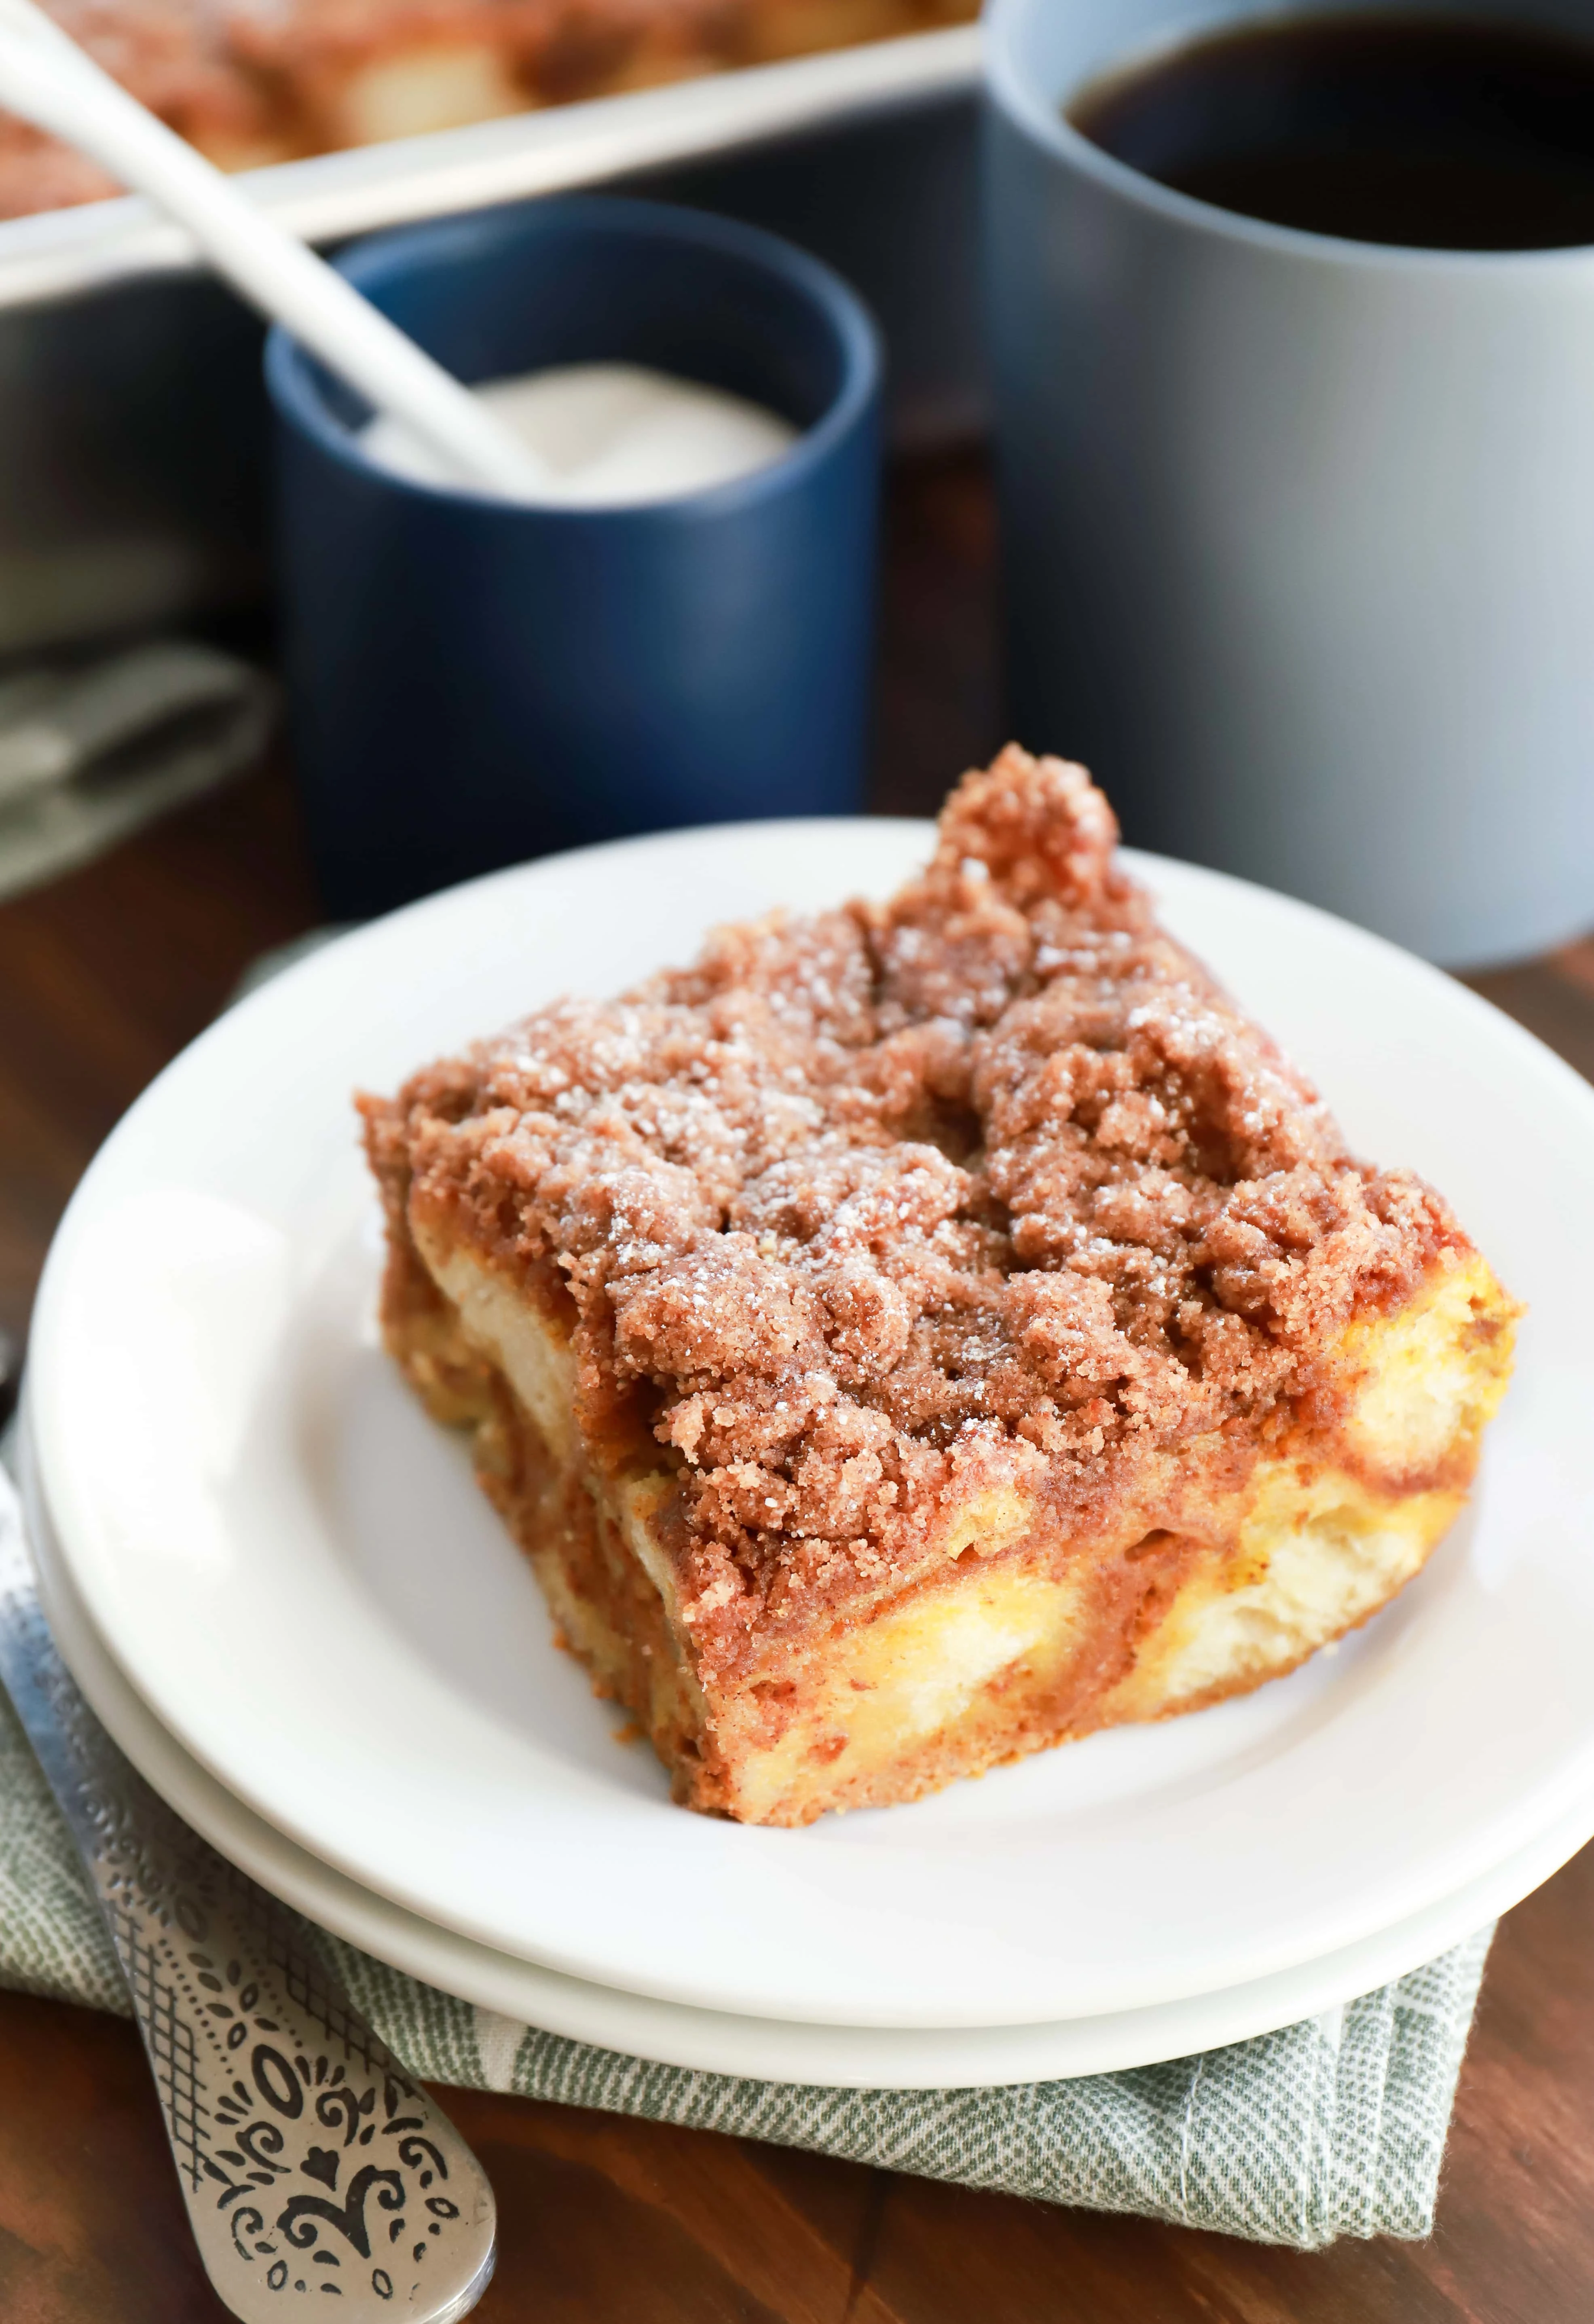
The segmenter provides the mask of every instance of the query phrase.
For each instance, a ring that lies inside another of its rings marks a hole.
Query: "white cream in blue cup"
[[[1132,840],[1276,887],[1343,914],[1448,965],[1477,965],[1536,952],[1594,926],[1594,247],[1478,253],[1386,246],[1269,225],[1171,190],[1087,141],[1064,116],[1081,90],[1163,42],[1281,14],[1260,0],[996,0],[989,23],[985,231],[997,405],[1012,724],[1027,744],[1086,759],[1113,795]],[[1482,14],[1589,36],[1594,23],[1571,0],[1486,0]],[[1391,0],[1378,14],[1413,18],[1421,0]]]

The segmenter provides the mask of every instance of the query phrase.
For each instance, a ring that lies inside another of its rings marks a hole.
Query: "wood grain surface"
[[[1497,1940],[1461,2084],[1436,2234],[1427,2245],[1346,2243],[1315,2255],[976,2193],[721,2137],[511,2098],[453,2092],[447,2101],[493,2177],[503,2224],[501,2270],[478,2314],[492,2324],[1589,2324],[1594,2318],[1594,1849],[1506,1917]],[[48,1238],[76,1179],[106,1132],[154,1073],[212,1017],[252,958],[313,925],[318,911],[285,777],[278,770],[171,818],[86,871],[0,908],[0,1323],[20,1338]],[[127,2024],[75,2008],[0,1993],[0,2324],[209,2324],[225,2314],[198,2269],[138,2041]],[[877,804],[889,812],[930,812],[953,775],[999,742],[990,502],[982,465],[972,456],[915,465],[894,484],[882,641]],[[1594,1078],[1594,944],[1473,981]]]

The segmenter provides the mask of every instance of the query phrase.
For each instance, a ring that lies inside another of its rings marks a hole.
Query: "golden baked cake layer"
[[[1416,1572],[1460,1508],[1508,1372],[1516,1309],[1439,1195],[1414,1176],[1355,1160],[1317,1094],[1156,921],[1149,900],[1116,866],[1113,816],[1082,770],[1010,749],[953,793],[927,872],[890,902],[720,930],[697,961],[613,1002],[561,1001],[363,1109],[390,1232],[382,1322],[390,1348],[437,1417],[472,1430],[481,1480],[534,1564],[564,1639],[646,1729],[686,1804],[751,1821],[799,1825],[830,1809],[896,1802],[1101,1726],[1181,1712],[1258,1685],[1368,1618]]]
[[[238,169],[447,129],[550,105],[591,98],[972,20],[978,0],[41,0],[49,13],[143,102],[223,168]],[[0,112],[0,218],[101,198],[124,189],[88,157]]]

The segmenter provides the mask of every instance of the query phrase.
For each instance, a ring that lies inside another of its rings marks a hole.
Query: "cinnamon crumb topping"
[[[1081,769],[1010,748],[949,799],[929,868],[892,901],[719,930],[693,967],[664,973],[614,1002],[565,1000],[366,1108],[373,1154],[398,1214],[473,1244],[530,1284],[561,1280],[574,1303],[581,1424],[591,1458],[620,1465],[651,1434],[679,1466],[678,1560],[685,1605],[706,1655],[821,1600],[838,1605],[913,1567],[944,1512],[1003,1486],[1072,1501],[1076,1519],[1166,1472],[1169,1452],[1209,1434],[1224,1458],[1250,1459],[1312,1392],[1312,1364],[1357,1311],[1398,1303],[1441,1251],[1465,1241],[1442,1202],[1414,1176],[1358,1163],[1313,1088],[1155,921],[1149,899],[1117,868],[1112,812]]]

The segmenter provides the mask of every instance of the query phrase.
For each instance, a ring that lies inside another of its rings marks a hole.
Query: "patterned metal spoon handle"
[[[133,1998],[201,2258],[219,2296],[245,2324],[268,2324],[333,2295],[341,2323],[449,2324],[474,2307],[491,2277],[495,2254],[494,2198],[479,2164],[451,2124],[361,2019],[309,1950],[295,1919],[191,1832],[135,1774],[89,1710],[58,1655],[43,1618],[15,1495],[0,1471],[0,1673],[78,1847]]]

